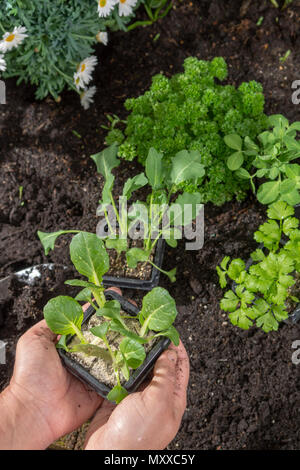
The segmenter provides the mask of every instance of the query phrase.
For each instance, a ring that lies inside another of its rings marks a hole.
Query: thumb
[[[150,383],[146,388],[143,393],[147,394],[147,398],[148,397],[154,400],[170,399],[175,390],[176,380],[176,368],[178,356],[177,355],[177,351],[173,349],[168,349],[158,359],[154,368],[154,372],[153,377]]]

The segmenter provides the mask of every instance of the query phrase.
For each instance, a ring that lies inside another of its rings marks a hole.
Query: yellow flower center
[[[101,7],[105,7],[107,2],[107,0],[99,0],[99,6]]]
[[[7,42],[12,42],[15,38],[15,34],[11,33],[5,40]]]
[[[120,0],[120,3],[126,3],[126,0]]]
[[[84,72],[85,68],[86,70],[86,65],[84,64],[82,64],[81,68],[81,72]]]

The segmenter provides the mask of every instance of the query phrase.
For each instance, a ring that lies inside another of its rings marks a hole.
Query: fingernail
[[[168,350],[167,353],[168,359],[173,362],[176,362],[177,360],[177,353],[176,351],[171,349],[172,350]]]

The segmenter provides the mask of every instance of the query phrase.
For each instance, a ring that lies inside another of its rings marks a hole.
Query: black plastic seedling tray
[[[167,338],[162,338],[159,341],[147,355],[143,364],[137,369],[133,371],[128,381],[122,386],[130,393],[135,392],[151,371],[160,355],[167,349],[170,344],[170,340]],[[83,366],[73,359],[62,349],[58,349],[58,352],[66,368],[75,376],[83,382],[87,384],[101,396],[106,398],[111,389],[110,387],[100,382],[87,371]],[[119,301],[123,310],[134,317],[138,315],[139,311],[133,304],[116,293],[112,291],[104,293],[107,299],[113,299]],[[95,312],[94,308],[90,306],[85,312],[83,323],[86,323]],[[67,343],[71,342],[72,336],[68,339]]]
[[[108,287],[114,286],[115,287],[135,289],[150,291],[159,284],[160,271],[153,266],[152,268],[151,277],[149,280],[136,279],[127,277],[119,277],[107,275],[103,276],[103,286]],[[157,242],[156,249],[154,259],[154,264],[160,268],[162,267],[165,247],[165,242],[162,238]]]

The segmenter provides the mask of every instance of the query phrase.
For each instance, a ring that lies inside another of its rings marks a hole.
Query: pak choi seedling
[[[116,384],[109,394],[107,398],[118,403],[128,394],[125,388],[121,385],[120,374],[128,381],[131,371],[142,365],[146,357],[144,345],[161,336],[169,338],[175,345],[179,345],[179,336],[173,324],[177,314],[175,301],[165,289],[158,287],[149,292],[143,299],[142,308],[137,319],[139,326],[139,332],[135,333],[126,326],[125,319],[134,318],[123,313],[119,302],[115,300],[107,301],[105,297],[102,283],[103,275],[109,270],[109,258],[103,242],[95,234],[81,232],[73,237],[70,246],[70,253],[71,259],[78,273],[85,276],[88,280],[81,280],[77,279],[66,281],[67,285],[83,287],[82,291],[74,298],[67,296],[59,296],[50,300],[44,308],[44,316],[48,326],[55,334],[62,335],[56,347],[65,349],[69,353],[76,353],[80,352],[88,356],[93,356],[111,364],[115,374]],[[79,301],[88,302],[94,307],[96,316],[102,319],[99,325],[90,329],[91,333],[102,340],[103,347],[88,343],[82,332],[84,313]],[[122,337],[118,350],[113,351],[107,338],[108,331],[116,332]],[[68,341],[69,335],[77,337],[79,343],[73,344]]]
[[[138,262],[149,263],[161,272],[169,277],[172,283],[176,281],[176,268],[166,271],[154,264],[151,257],[160,238],[164,238],[167,244],[172,247],[176,247],[179,239],[182,235],[181,228],[189,225],[196,217],[201,208],[199,193],[182,192],[181,186],[183,182],[192,182],[204,175],[204,168],[201,162],[201,157],[198,151],[190,151],[183,150],[175,155],[170,166],[164,164],[163,155],[154,149],[150,149],[145,164],[145,173],[141,173],[127,180],[124,185],[118,208],[113,193],[113,188],[115,179],[112,170],[119,166],[120,161],[117,157],[118,146],[114,144],[92,157],[97,166],[97,170],[104,178],[105,182],[98,211],[98,215],[104,214],[108,231],[100,236],[106,240],[106,248],[116,250],[119,254],[125,251],[128,268],[136,269]],[[63,234],[79,232],[75,230],[61,230],[55,233],[37,232],[46,254],[54,247],[56,239]],[[131,211],[127,211],[127,204],[134,192],[147,185],[150,187],[151,191],[146,200],[134,202],[131,207]],[[128,241],[131,232],[137,225],[140,229],[139,237],[142,241],[143,247],[130,247]],[[112,209],[113,220],[112,220],[108,209]]]

